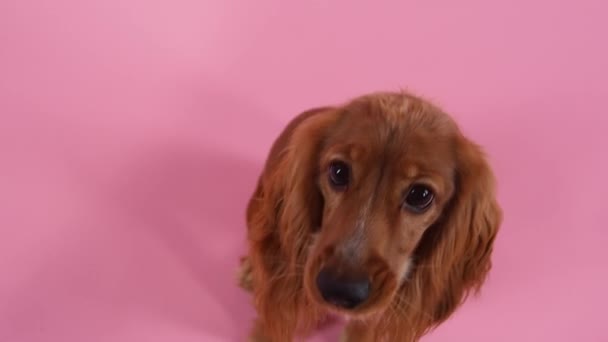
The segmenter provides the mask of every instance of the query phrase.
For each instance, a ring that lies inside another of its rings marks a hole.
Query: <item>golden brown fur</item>
[[[494,178],[481,150],[461,134],[455,123],[439,109],[418,97],[404,93],[377,93],[357,98],[343,106],[314,109],[299,115],[286,128],[274,144],[247,210],[249,253],[242,261],[241,286],[252,291],[258,316],[252,336],[253,341],[285,342],[310,332],[330,312],[350,317],[345,334],[346,341],[414,341],[448,318],[472,290],[478,290],[490,269],[492,246],[501,221],[501,211],[495,199]],[[313,281],[322,265],[333,264],[370,275],[372,282],[371,297],[361,306],[348,311],[325,303]],[[402,209],[403,193],[412,183],[421,181],[431,185],[435,192],[435,201],[426,212],[416,214]],[[347,160],[352,167],[353,187],[341,193],[332,190],[326,179],[328,163],[336,158]]]

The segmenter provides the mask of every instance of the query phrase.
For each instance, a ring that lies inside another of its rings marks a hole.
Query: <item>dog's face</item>
[[[434,107],[411,97],[386,98],[383,102],[364,100],[339,109],[333,115],[340,116],[324,133],[315,160],[315,185],[320,193],[321,204],[314,242],[310,245],[305,270],[305,286],[315,302],[348,316],[362,317],[386,308],[414,266],[416,250],[423,236],[446,212],[455,192],[458,167],[457,153],[459,132],[452,120]]]
[[[375,319],[386,323],[388,340],[407,340],[418,337],[447,318],[469,293],[482,285],[491,266],[490,256],[502,217],[495,195],[493,175],[480,149],[463,135],[450,117],[426,101],[404,93],[382,93],[360,97],[341,107],[310,110],[294,119],[274,144],[247,214],[252,261],[255,271],[254,287],[260,312],[267,316],[281,311],[292,323],[328,310],[359,320]],[[276,334],[283,334],[278,323]]]

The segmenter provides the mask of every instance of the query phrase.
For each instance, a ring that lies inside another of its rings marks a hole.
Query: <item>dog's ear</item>
[[[247,212],[248,234],[250,245],[250,257],[253,270],[254,296],[260,317],[267,333],[273,334],[276,340],[281,341],[290,339],[290,330],[294,329],[295,324],[306,325],[302,320],[309,318],[298,317],[302,288],[302,268],[306,258],[307,248],[312,238],[312,233],[321,225],[324,202],[317,183],[319,168],[319,155],[329,130],[338,118],[338,111],[331,108],[318,108],[302,113],[289,124],[275,142],[272,147],[256,189],[248,205]],[[282,308],[280,317],[276,315],[278,305]]]
[[[478,291],[483,283],[491,267],[491,255],[495,239],[502,221],[502,211],[497,201],[496,194],[496,187],[494,175],[481,149],[470,141],[461,138],[457,151],[458,160],[457,181],[457,193],[455,198],[454,207],[451,213],[455,219],[451,221],[454,226],[453,231],[460,236],[459,242],[460,248],[457,254],[460,258],[454,260],[466,290],[470,288]]]
[[[336,122],[337,112],[331,108],[317,108],[302,113],[290,122],[274,143],[271,149],[254,195],[250,200],[247,211],[251,238],[258,241],[272,234],[279,236],[281,245],[292,250],[298,246],[301,235],[317,229],[321,224],[322,219],[323,199],[318,187],[317,180],[319,169],[319,155],[324,139],[327,135],[328,128]]]
[[[495,238],[502,220],[502,213],[496,199],[494,176],[480,148],[460,135],[455,144],[455,151],[457,158],[457,168],[455,176],[455,194],[439,221],[425,233],[415,253],[417,266],[413,273],[412,278],[404,288],[405,296],[415,308],[427,315],[422,315],[418,312],[411,317],[419,328],[417,334],[419,336],[448,318],[465,299],[471,291],[476,292],[482,285],[491,267],[491,255]]]

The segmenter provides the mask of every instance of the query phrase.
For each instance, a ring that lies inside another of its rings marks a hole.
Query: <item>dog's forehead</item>
[[[456,130],[455,124],[450,117],[429,103],[418,98],[403,94],[389,94],[380,96],[366,97],[355,100],[343,108],[343,115],[329,135],[326,144],[333,152],[345,154],[349,159],[365,159],[385,157],[390,155],[395,163],[424,164],[443,162],[451,155],[452,142],[455,136]]]

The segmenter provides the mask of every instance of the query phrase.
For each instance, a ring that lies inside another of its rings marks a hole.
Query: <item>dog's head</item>
[[[273,215],[280,239],[280,252],[291,264],[291,272],[301,272],[303,287],[311,301],[327,309],[356,319],[377,316],[390,308],[410,313],[410,319],[428,327],[446,319],[470,291],[481,286],[490,267],[490,253],[502,217],[495,199],[493,175],[479,148],[463,136],[452,119],[436,107],[417,97],[401,93],[383,93],[360,97],[341,107],[318,109],[304,113],[290,124],[273,148],[260,186],[268,203],[266,215]]]

